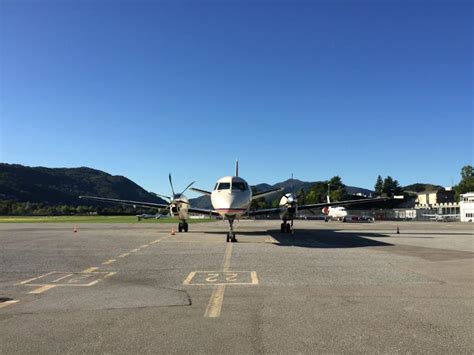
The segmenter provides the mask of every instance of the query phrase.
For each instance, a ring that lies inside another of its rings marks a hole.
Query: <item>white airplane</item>
[[[249,212],[249,215],[261,215],[266,214],[279,213],[281,221],[281,232],[286,233],[293,233],[293,225],[298,211],[305,210],[311,210],[321,208],[324,215],[336,218],[344,218],[348,215],[346,209],[341,206],[365,203],[371,203],[385,201],[393,199],[403,199],[403,196],[385,197],[370,198],[335,202],[330,202],[329,195],[327,198],[327,203],[318,203],[314,204],[298,205],[297,198],[293,193],[287,193],[280,199],[279,206],[274,208],[258,210]]]
[[[79,196],[79,198],[104,202],[128,205],[135,207],[155,208],[163,210],[160,214],[154,215],[149,215],[145,214],[141,215],[137,215],[137,219],[146,218],[154,218],[158,219],[169,213],[173,216],[179,218],[178,232],[188,232],[188,225],[187,221],[189,218],[189,213],[209,214],[207,210],[196,209],[190,207],[188,199],[184,194],[194,183],[194,181],[189,184],[181,193],[175,193],[172,181],[171,174],[169,174],[169,180],[172,192],[172,197],[152,193],[158,196],[167,199],[168,204],[162,204],[139,201],[124,200],[90,196]]]
[[[235,176],[226,176],[218,179],[212,192],[195,188],[191,188],[191,190],[210,196],[213,209],[208,211],[208,213],[217,214],[229,221],[229,231],[226,238],[226,242],[236,242],[237,240],[233,228],[234,221],[245,215],[254,215],[248,210],[253,199],[259,198],[271,194],[284,190],[281,188],[277,188],[253,194],[251,189],[247,182],[242,178],[238,176],[238,161],[236,161],[235,172]]]
[[[344,221],[348,214],[348,213],[345,207],[341,206],[334,207],[330,206],[328,207],[323,207],[322,212],[325,216],[325,222],[327,222],[332,219],[337,219],[341,221]],[[328,194],[327,197],[327,202],[330,203],[330,198]]]

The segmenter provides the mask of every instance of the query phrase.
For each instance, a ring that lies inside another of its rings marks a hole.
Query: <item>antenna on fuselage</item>
[[[239,170],[238,164],[238,160],[237,158],[235,165],[235,176],[237,177],[239,176],[238,171],[239,173],[238,169]]]

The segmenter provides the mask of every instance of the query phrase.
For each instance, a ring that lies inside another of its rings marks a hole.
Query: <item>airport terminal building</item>
[[[473,222],[474,220],[474,192],[468,192],[470,193],[461,194],[460,197],[460,218],[461,222]]]

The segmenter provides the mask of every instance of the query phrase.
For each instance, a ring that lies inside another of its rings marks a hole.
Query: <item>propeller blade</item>
[[[152,194],[159,197],[162,198],[169,200],[171,200],[171,197],[167,196],[152,192],[149,193],[153,193]]]
[[[172,181],[171,173],[169,173],[169,180],[172,191],[173,197],[175,194],[175,193]]]
[[[191,182],[181,193],[181,195],[185,193],[184,192],[188,190],[195,182],[195,181]]]

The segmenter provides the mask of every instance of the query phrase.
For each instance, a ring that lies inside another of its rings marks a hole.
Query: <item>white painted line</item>
[[[107,278],[116,274],[118,272],[112,272],[108,273],[108,274],[103,277],[106,278]]]
[[[58,279],[51,281],[53,282],[57,282],[68,277],[72,276],[74,274],[67,274],[67,275],[60,277]]]
[[[130,253],[124,253],[118,256],[119,258],[123,258],[130,255]]]
[[[149,247],[149,245],[147,244],[143,245],[142,244],[139,248],[141,249]]]
[[[6,307],[10,305],[12,305],[19,302],[19,300],[11,300],[7,301],[0,303],[0,308],[2,308]]]
[[[139,251],[139,248],[138,248],[131,250],[130,253],[133,253]]]
[[[47,273],[40,276],[29,279],[15,284],[16,285],[22,285],[38,279],[41,278],[42,278],[49,275],[56,273],[56,271],[52,271],[52,272]]]

